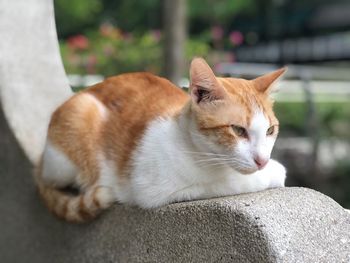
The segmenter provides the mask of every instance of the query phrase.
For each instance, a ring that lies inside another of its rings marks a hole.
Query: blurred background
[[[105,77],[131,71],[148,71],[168,78],[181,87],[186,88],[188,84],[188,65],[193,56],[202,56],[211,64],[217,75],[252,78],[287,64],[289,70],[285,78],[279,85],[279,92],[276,96],[275,110],[280,122],[280,135],[274,150],[274,157],[287,166],[288,172],[287,186],[303,186],[313,188],[330,196],[346,208],[350,208],[350,0],[204,0],[89,0],[55,0],[56,22],[64,64],[73,90],[77,90],[100,81]]]

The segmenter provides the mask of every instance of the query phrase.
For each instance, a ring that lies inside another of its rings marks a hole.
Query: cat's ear
[[[254,83],[257,90],[266,94],[270,94],[273,90],[274,84],[284,75],[287,70],[287,66],[283,68],[279,69],[270,73],[263,75],[253,80]]]
[[[226,96],[226,92],[222,86],[218,81],[215,76],[212,70],[205,60],[201,58],[194,58],[191,63],[190,70],[190,92],[192,101],[198,104],[201,103],[211,102],[217,100],[221,100]]]

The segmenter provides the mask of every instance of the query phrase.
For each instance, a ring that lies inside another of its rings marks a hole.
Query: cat
[[[46,145],[35,177],[40,194],[51,211],[59,217],[72,222],[83,222],[93,218],[116,201],[145,208],[154,208],[174,202],[231,195],[285,186],[286,170],[283,165],[269,158],[278,133],[279,123],[273,112],[273,101],[270,97],[273,83],[285,72],[284,68],[251,80],[217,77],[203,58],[194,58],[190,66],[190,86],[188,94],[167,80],[149,73],[128,73],[109,78],[74,95],[54,112],[49,125]]]

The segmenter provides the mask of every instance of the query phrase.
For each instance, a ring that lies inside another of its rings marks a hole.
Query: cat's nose
[[[257,166],[259,170],[263,169],[267,164],[269,160],[268,158],[264,158],[259,156],[256,156],[254,159],[254,161]]]

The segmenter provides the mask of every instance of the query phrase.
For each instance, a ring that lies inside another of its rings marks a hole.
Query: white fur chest
[[[269,165],[263,170],[250,175],[242,175],[227,166],[221,165],[217,166],[203,165],[198,164],[198,159],[193,157],[198,151],[180,128],[178,123],[172,119],[161,119],[151,123],[133,156],[130,185],[130,190],[128,203],[136,204],[145,208],[155,207],[176,201],[199,199],[243,193],[262,190],[271,187],[284,186],[285,171],[283,167],[275,161],[271,160]],[[281,175],[275,176],[276,171],[270,171],[270,166]]]

